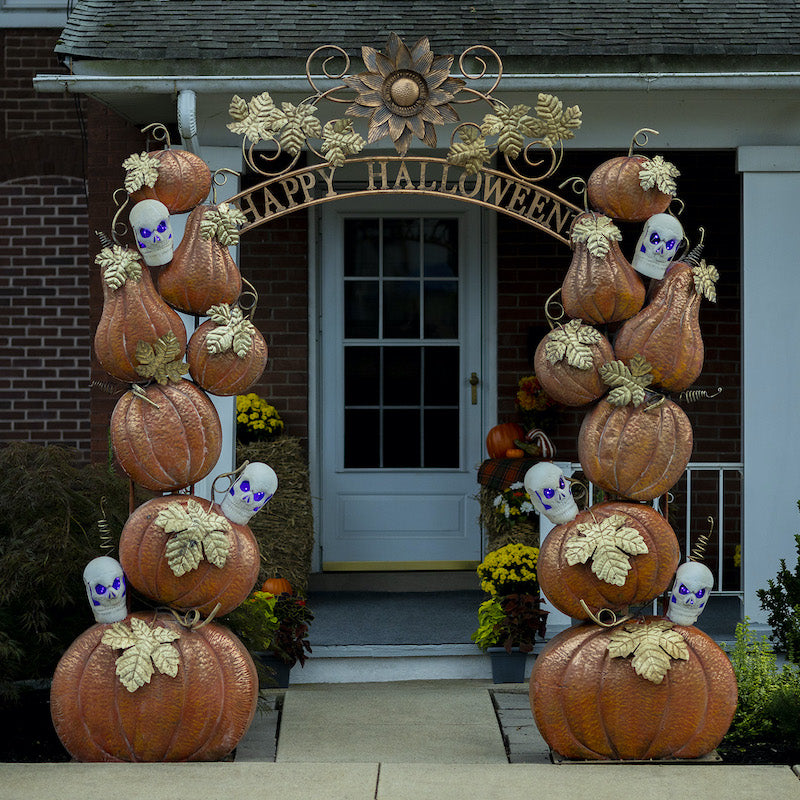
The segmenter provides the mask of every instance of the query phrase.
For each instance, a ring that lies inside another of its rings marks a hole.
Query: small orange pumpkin
[[[166,206],[171,214],[183,213],[192,209],[206,198],[211,188],[211,171],[202,158],[188,151],[167,149],[145,154],[156,161],[158,165],[158,176],[153,186],[144,186],[130,193],[131,202],[136,203],[145,199],[157,199]]]
[[[515,441],[525,438],[525,430],[518,423],[501,423],[491,428],[488,433],[486,439],[486,445],[489,458],[495,459],[505,457],[507,450],[516,448]]]
[[[277,576],[266,579],[262,586],[262,591],[278,596],[282,594],[293,595],[293,588],[290,583],[286,578],[278,577]]]
[[[505,456],[507,458],[521,458],[525,457],[525,451],[521,449],[517,448],[510,448],[506,451]]]

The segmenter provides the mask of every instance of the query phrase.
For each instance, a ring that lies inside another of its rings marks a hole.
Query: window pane
[[[344,276],[377,276],[379,272],[379,219],[345,219],[344,224]]]
[[[386,218],[383,223],[383,273],[385,277],[416,277],[420,275],[420,221],[416,219],[396,219]]]
[[[458,338],[458,285],[456,281],[425,281],[424,286],[424,317],[425,321],[424,334],[425,338],[442,339]]]
[[[383,467],[388,468],[421,467],[420,442],[420,410],[414,410],[385,410],[383,416],[383,438],[384,444]]]
[[[458,277],[458,222],[454,219],[426,219],[424,223],[424,277]]]
[[[419,347],[386,347],[384,351],[384,366],[383,377],[384,387],[383,402],[385,406],[410,405],[417,406],[421,404],[420,380],[421,376],[421,355]]]
[[[380,401],[379,385],[380,365],[380,349],[376,347],[346,347],[345,352],[345,405],[352,406],[378,405]]]
[[[380,466],[380,412],[376,410],[345,410],[344,418],[345,426],[344,467],[349,468],[372,468]]]
[[[378,336],[378,289],[379,285],[377,281],[365,281],[358,280],[345,282],[345,338],[374,338]]]
[[[424,347],[424,405],[429,406],[441,406],[445,405],[458,406],[459,402],[459,382],[458,378],[459,364],[459,349],[455,347]]]
[[[459,410],[435,410],[424,411],[424,467],[455,468],[459,467]]]
[[[415,280],[403,280],[401,281],[384,281],[383,286],[383,335],[387,338],[411,338],[418,339],[420,335],[420,309],[419,282]]]

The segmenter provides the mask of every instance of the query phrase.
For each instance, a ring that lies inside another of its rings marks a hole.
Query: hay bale
[[[496,511],[493,502],[497,494],[497,490],[482,485],[478,496],[480,507],[480,524],[487,537],[487,552],[491,552],[509,544],[522,544],[534,547],[539,547],[539,541],[538,518],[536,514],[530,514],[527,521],[517,519],[512,522],[508,520]]]
[[[278,489],[274,497],[261,512],[251,518],[249,525],[258,542],[261,554],[261,569],[259,575],[259,584],[269,577],[276,575],[288,579],[297,592],[305,592],[311,567],[314,533],[312,504],[307,457],[297,437],[284,435],[270,441],[237,446],[237,465],[248,462],[263,462],[272,467],[278,477]]]

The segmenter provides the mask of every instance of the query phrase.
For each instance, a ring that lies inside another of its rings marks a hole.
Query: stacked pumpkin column
[[[94,341],[98,361],[111,377],[132,385],[118,401],[111,418],[111,442],[119,465],[134,483],[161,494],[133,509],[121,533],[119,552],[123,576],[114,581],[117,594],[130,585],[154,607],[128,615],[129,601],[116,617],[98,615],[112,587],[87,577],[87,590],[99,623],[77,638],[59,662],[52,682],[51,709],[56,732],[71,755],[79,761],[175,761],[218,760],[231,753],[249,726],[256,709],[258,678],[251,656],[235,635],[212,619],[236,608],[250,593],[258,577],[260,558],[257,542],[245,521],[269,500],[277,485],[255,488],[237,481],[220,504],[191,494],[191,485],[210,474],[220,456],[222,435],[219,417],[207,393],[234,396],[256,383],[266,364],[266,344],[237,304],[243,282],[227,248],[238,239],[237,225],[243,221],[238,210],[222,205],[198,205],[208,194],[212,179],[207,165],[195,154],[170,149],[128,157],[126,186],[134,205],[129,216],[138,251],[111,243],[96,257],[103,274],[104,308]],[[173,252],[170,215],[190,211],[183,240]],[[176,310],[209,317],[193,334],[187,348],[187,334]]]
[[[735,709],[738,687],[728,658],[712,639],[691,624],[676,624],[668,616],[631,616],[628,608],[645,606],[668,589],[680,560],[679,542],[667,519],[652,507],[652,501],[669,491],[681,477],[692,454],[692,426],[680,406],[663,392],[685,390],[699,375],[704,357],[697,316],[701,294],[713,300],[716,270],[693,255],[682,262],[672,262],[681,241],[662,242],[648,232],[654,219],[675,227],[666,211],[674,195],[677,170],[660,158],[629,155],[600,164],[588,181],[588,197],[593,209],[576,217],[571,234],[574,254],[560,293],[567,318],[541,340],[535,356],[536,374],[546,391],[563,404],[588,408],[579,435],[578,456],[586,478],[606,493],[606,499],[555,527],[543,541],[537,570],[542,591],[555,608],[581,622],[554,637],[537,658],[530,680],[530,702],[539,730],[556,755],[569,759],[624,760],[696,758],[713,751],[727,731]],[[659,243],[666,273],[651,282],[648,304],[641,275],[620,251],[621,234],[614,221],[648,222],[636,250],[645,254]],[[672,592],[690,591],[683,584]]]

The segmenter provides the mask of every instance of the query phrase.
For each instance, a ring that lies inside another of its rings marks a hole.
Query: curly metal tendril
[[[310,53],[306,61],[306,77],[309,84],[314,90],[317,96],[322,96],[326,93],[316,84],[311,72],[311,68],[314,58],[325,51],[333,51],[322,60],[321,67],[323,77],[332,80],[339,80],[346,76],[350,69],[350,58],[344,49],[336,45],[328,44],[318,47]],[[335,70],[330,67],[340,58],[343,59],[343,65],[341,69]],[[350,102],[346,100],[331,97],[330,99],[336,102]]]

